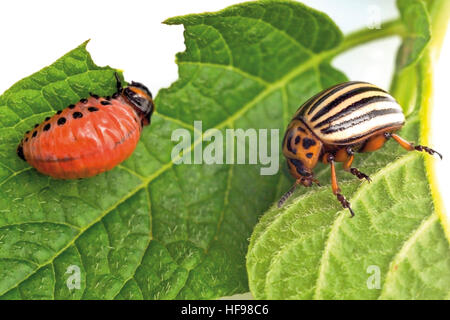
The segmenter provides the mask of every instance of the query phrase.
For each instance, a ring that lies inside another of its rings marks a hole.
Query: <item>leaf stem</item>
[[[329,52],[327,53],[333,57],[350,49],[374,40],[375,40],[392,36],[402,36],[406,34],[406,30],[403,24],[400,19],[396,19],[383,23],[380,29],[373,29],[365,28],[351,33],[345,36],[343,42],[337,47]]]

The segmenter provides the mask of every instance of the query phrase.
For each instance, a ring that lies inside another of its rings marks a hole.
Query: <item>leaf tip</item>
[[[163,24],[170,25],[177,25],[182,24],[185,16],[177,16],[169,18],[168,18],[162,22]]]
[[[81,47],[86,48],[87,44],[91,41],[91,38],[90,38],[86,40],[78,47]]]

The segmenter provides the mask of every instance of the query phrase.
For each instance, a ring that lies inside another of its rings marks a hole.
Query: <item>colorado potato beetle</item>
[[[117,74],[115,74],[117,90],[111,97],[101,97],[90,93],[90,97],[81,99],[78,103],[70,105],[66,108],[57,112],[52,117],[48,117],[40,124],[36,124],[31,130],[26,132],[17,149],[17,155],[43,174],[62,179],[71,179],[91,177],[105,171],[110,170],[130,156],[136,147],[143,127],[150,124],[151,116],[154,110],[154,105],[151,93],[145,86],[134,81],[127,87],[123,89]]]
[[[278,202],[278,207],[282,206],[300,183],[307,187],[319,182],[314,178],[313,168],[321,161],[331,166],[331,184],[333,193],[344,208],[348,209],[353,217],[354,213],[349,203],[341,193],[336,176],[335,162],[343,162],[343,169],[361,179],[365,179],[370,182],[370,177],[361,172],[357,168],[351,167],[355,152],[368,152],[380,149],[388,139],[393,138],[400,146],[409,151],[424,151],[432,155],[436,154],[443,158],[438,152],[428,147],[411,143],[394,133],[404,125],[405,117],[401,107],[393,97],[381,88],[365,82],[353,81],[335,85],[319,93],[308,100],[298,109],[287,128],[283,142],[283,153],[287,160],[288,167],[291,174],[296,180],[293,186]]]

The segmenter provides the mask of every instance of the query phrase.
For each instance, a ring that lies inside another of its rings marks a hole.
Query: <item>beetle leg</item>
[[[403,148],[408,151],[415,151],[413,150],[420,151],[424,151],[431,155],[437,154],[441,159],[442,161],[442,155],[438,152],[426,146],[420,145],[414,145],[414,144],[407,141],[401,137],[396,134],[390,133],[385,133],[386,140],[387,139],[391,137]]]
[[[333,155],[329,154],[327,158],[327,160],[331,167],[331,179],[333,195],[334,193],[341,204],[343,208],[347,208],[350,212],[352,217],[354,216],[354,212],[351,208],[350,204],[342,194],[340,193],[341,191],[338,184],[335,166],[335,162],[334,157]]]
[[[351,165],[354,159],[354,154],[353,150],[349,147],[346,149],[348,156],[348,157],[346,161],[345,161],[343,165],[343,169],[348,172],[349,172],[354,175],[360,179],[365,179],[369,182],[371,182],[371,180],[369,176],[361,172],[356,168],[355,167],[351,167]]]
[[[370,177],[367,175],[361,172],[356,168],[352,167],[349,172],[354,175],[358,177],[360,179],[365,179],[370,183],[372,181]]]

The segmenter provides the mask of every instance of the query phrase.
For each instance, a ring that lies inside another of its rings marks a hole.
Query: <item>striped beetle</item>
[[[294,184],[282,197],[278,203],[278,207],[282,206],[299,184],[309,187],[313,182],[319,185],[312,171],[319,161],[330,165],[332,190],[343,207],[348,209],[353,217],[354,213],[349,203],[341,193],[336,176],[335,162],[343,162],[343,169],[361,179],[365,179],[370,182],[370,177],[351,166],[354,159],[354,152],[368,152],[380,149],[389,138],[393,138],[400,146],[409,151],[424,151],[432,155],[437,154],[442,159],[441,154],[430,148],[408,142],[394,133],[404,125],[405,118],[401,108],[394,98],[385,91],[374,85],[364,82],[352,81],[335,85],[319,93],[311,98],[299,108],[287,128],[283,142],[283,153],[286,158],[291,175],[297,179]]]

